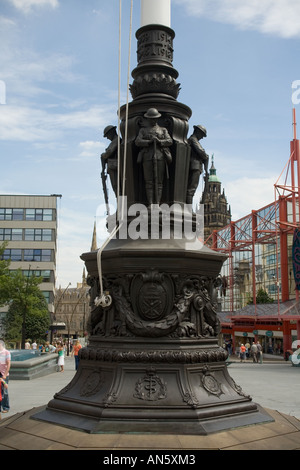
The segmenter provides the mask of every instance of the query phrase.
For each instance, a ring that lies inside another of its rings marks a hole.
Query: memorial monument
[[[197,151],[191,157],[192,147],[189,126],[192,110],[177,100],[179,94],[178,73],[172,65],[174,32],[170,26],[170,0],[141,0],[141,26],[136,33],[137,43],[137,66],[132,72],[133,82],[130,87],[132,98],[127,110],[125,105],[120,108],[120,154],[117,179],[113,176],[114,193],[126,200],[126,215],[119,204],[117,214],[108,215],[109,239],[100,250],[82,254],[88,274],[91,298],[88,346],[81,350],[79,368],[69,385],[57,393],[42,412],[36,414],[34,418],[94,433],[107,432],[134,432],[190,434],[205,434],[235,427],[271,421],[270,417],[244,393],[229,375],[226,364],[227,352],[217,344],[220,325],[216,309],[216,289],[219,275],[225,256],[204,246],[197,230],[199,216],[193,212],[191,204],[196,182],[207,165],[204,148],[200,153],[203,158],[194,167],[191,162],[197,158]],[[200,115],[193,124],[198,140],[207,134]],[[103,134],[112,132],[115,139],[116,127],[108,122]],[[130,236],[132,227],[140,227],[140,237]],[[101,155],[103,160],[116,158],[109,151]],[[191,221],[190,228],[186,231],[186,220]],[[95,192],[100,181],[95,177]],[[164,235],[168,223],[169,236]]]

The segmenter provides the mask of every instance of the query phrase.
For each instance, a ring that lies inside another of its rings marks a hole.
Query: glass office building
[[[56,269],[57,237],[57,199],[61,195],[52,195],[48,196],[38,195],[0,195],[0,243],[7,242],[3,258],[11,260],[9,270],[14,270],[21,269],[25,276],[31,276],[33,275],[44,278],[40,287],[47,301],[50,315],[53,311],[55,289]],[[1,320],[6,313],[7,309],[5,307],[0,310],[0,335],[2,328],[2,321]]]

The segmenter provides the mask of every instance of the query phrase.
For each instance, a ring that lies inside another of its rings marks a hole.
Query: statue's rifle
[[[109,207],[108,192],[106,182],[107,177],[107,173],[105,171],[105,159],[102,157],[101,156],[102,168],[101,175],[103,192],[104,194],[105,203],[106,207],[107,215],[110,215]]]
[[[156,157],[157,149],[157,145],[156,136],[153,141],[153,152],[154,150],[153,159],[153,167],[154,185],[154,194],[155,198],[154,199],[154,203],[159,203],[158,198],[158,180],[157,161],[157,155]]]

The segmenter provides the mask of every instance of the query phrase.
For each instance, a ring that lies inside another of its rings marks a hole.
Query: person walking
[[[76,340],[76,341],[73,347],[72,352],[73,357],[74,355],[75,361],[75,370],[79,369],[78,368],[79,362],[79,352],[82,347],[82,346],[79,341],[80,340]]]
[[[3,340],[0,340],[0,378],[2,378],[8,385],[9,379],[9,373],[11,362],[11,355],[9,351],[5,348],[5,344]],[[3,413],[7,413],[10,409],[8,390],[8,388],[2,388],[3,395],[1,403],[1,408]]]
[[[261,365],[263,361],[262,345],[261,347],[261,345],[258,340],[257,342],[257,363],[258,361]]]
[[[253,360],[253,362],[257,363],[257,346],[255,342],[253,342],[251,346],[251,353]]]
[[[246,358],[249,359],[250,355],[250,349],[251,347],[249,342],[248,340],[246,344],[245,342],[246,352]]]
[[[246,348],[243,343],[242,345],[241,343],[240,350],[240,362],[245,362],[246,356]]]

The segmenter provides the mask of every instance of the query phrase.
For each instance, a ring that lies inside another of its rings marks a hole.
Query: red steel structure
[[[219,231],[214,231],[209,238],[209,243],[212,249],[226,253],[228,257],[226,282],[228,302],[224,310],[233,312],[245,306],[245,301],[239,304],[236,299],[236,295],[242,296],[239,288],[237,290],[237,273],[245,280],[245,272],[248,277],[254,306],[255,318],[257,314],[256,296],[258,283],[258,272],[262,269],[269,273],[269,278],[273,278],[273,284],[267,284],[272,287],[271,295],[278,305],[277,319],[283,326],[283,347],[285,351],[291,347],[291,328],[288,324],[292,323],[297,324],[297,336],[300,341],[300,316],[287,314],[290,309],[283,315],[281,305],[285,302],[293,300],[299,304],[299,293],[296,289],[292,274],[292,267],[291,248],[294,230],[300,227],[299,209],[300,205],[300,148],[296,133],[296,112],[293,108],[293,139],[290,144],[290,157],[281,174],[274,185],[274,202],[258,210],[254,210],[249,214],[237,221],[231,223]],[[260,260],[273,260],[273,268],[268,270],[264,262],[263,269],[261,264],[257,265],[258,255]],[[242,253],[245,263],[238,253]],[[236,260],[239,256],[239,269]]]

